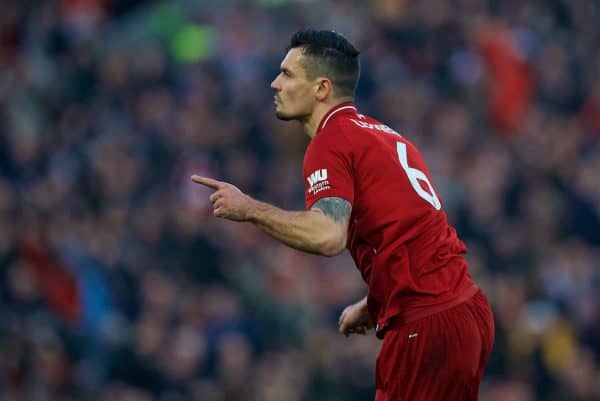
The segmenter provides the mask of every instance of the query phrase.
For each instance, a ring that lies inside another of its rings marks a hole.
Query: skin
[[[373,324],[367,312],[367,296],[354,304],[347,306],[342,312],[338,321],[339,332],[347,337],[351,334],[358,334],[365,335],[367,331],[373,328]]]
[[[251,222],[272,237],[289,246],[302,251],[327,256],[334,256],[342,252],[346,246],[348,225],[351,212],[351,204],[344,199],[332,197],[320,199],[307,211],[287,211],[251,197],[232,184],[206,177],[192,175],[192,182],[212,188],[215,192],[210,196],[214,216],[240,222]],[[276,117],[284,121],[297,120],[310,138],[314,138],[319,123],[327,112],[338,104],[353,99],[336,96],[334,86],[330,78],[321,76],[309,80],[303,65],[304,56],[302,48],[293,48],[287,53],[280,66],[280,72],[270,85],[275,92],[274,99]],[[372,326],[368,317],[365,298],[355,304],[348,306],[341,315],[339,321],[339,331],[347,336],[354,333],[365,334]]]
[[[300,122],[307,135],[312,139],[315,135],[319,123],[327,112],[337,104],[348,101],[352,101],[352,98],[336,96],[334,87],[330,78],[322,76],[309,79],[303,66],[304,57],[302,48],[293,48],[287,54],[281,63],[280,72],[270,85],[275,92],[274,99],[276,116],[283,120],[296,120]]]

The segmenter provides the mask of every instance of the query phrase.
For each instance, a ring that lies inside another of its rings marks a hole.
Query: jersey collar
[[[337,105],[332,108],[323,116],[316,132],[318,133],[321,130],[327,125],[331,118],[337,115],[348,113],[348,112],[357,113],[357,109],[352,102],[344,102]]]

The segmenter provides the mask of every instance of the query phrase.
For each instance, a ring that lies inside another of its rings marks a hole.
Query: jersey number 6
[[[420,170],[413,168],[408,165],[407,152],[406,144],[402,142],[397,142],[397,151],[401,166],[405,171],[412,186],[418,195],[433,206],[437,210],[441,210],[441,204],[430,182],[425,174]],[[425,183],[428,189],[424,188],[419,180]]]

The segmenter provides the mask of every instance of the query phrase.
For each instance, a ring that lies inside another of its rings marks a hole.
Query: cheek
[[[294,85],[289,87],[288,94],[288,98],[296,103],[305,103],[309,101],[310,97],[310,88],[304,85]]]
[[[283,91],[288,99],[291,100],[295,99],[297,96],[297,86],[292,83],[289,83],[283,87]]]

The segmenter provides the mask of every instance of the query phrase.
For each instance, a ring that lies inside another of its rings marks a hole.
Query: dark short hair
[[[360,74],[359,50],[347,39],[342,35],[334,31],[308,29],[294,33],[286,50],[302,47],[305,58],[302,64],[309,79],[313,79],[319,76],[324,76],[331,79],[337,97],[354,97]]]

